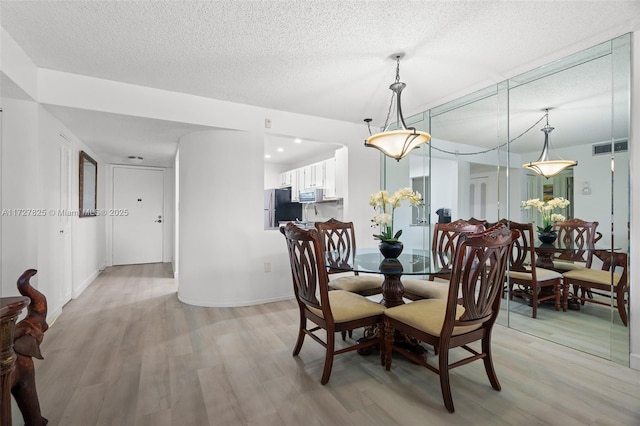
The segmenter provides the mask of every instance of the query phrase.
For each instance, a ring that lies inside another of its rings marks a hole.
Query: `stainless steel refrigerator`
[[[302,204],[291,201],[291,188],[276,188],[272,189],[268,189],[264,191],[264,229],[277,229],[280,222],[285,222],[289,221],[302,220]]]

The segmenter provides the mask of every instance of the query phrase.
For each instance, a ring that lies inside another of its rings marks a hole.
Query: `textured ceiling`
[[[379,126],[384,122],[395,66],[389,56],[397,51],[407,53],[401,65],[401,79],[408,84],[402,99],[406,116],[511,76],[547,59],[561,56],[638,27],[640,1],[456,1],[117,1],[1,1],[1,23],[38,67],[52,69],[286,111],[361,123],[368,116]]]

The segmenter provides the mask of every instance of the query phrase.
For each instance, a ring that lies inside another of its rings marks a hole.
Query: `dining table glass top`
[[[379,273],[387,275],[429,275],[443,272],[443,265],[436,265],[430,251],[422,249],[409,249],[405,247],[402,253],[395,259],[388,259],[383,256],[377,248],[359,248],[355,251],[343,254],[339,251],[329,251],[325,253],[326,266],[331,269],[342,271],[352,271],[362,273]]]

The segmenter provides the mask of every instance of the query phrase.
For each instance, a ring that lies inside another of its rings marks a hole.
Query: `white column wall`
[[[263,133],[259,128],[251,131],[216,130],[192,133],[181,138],[179,146],[178,190],[179,195],[178,236],[179,282],[178,297],[183,302],[200,306],[243,306],[293,298],[293,292],[289,263],[284,238],[278,230],[263,230]],[[325,136],[331,140],[348,139],[342,142],[349,146],[349,195],[345,199],[345,218],[354,222],[362,237],[358,245],[365,246],[375,244],[371,236],[369,195],[378,188],[379,169],[377,165],[379,158],[377,151],[362,147],[356,126],[354,131]],[[289,127],[284,125],[301,121],[282,117],[274,122],[281,123],[281,131]],[[318,124],[310,120],[303,133],[311,134]],[[265,272],[264,263],[270,264],[270,272]]]
[[[235,306],[258,303],[289,297],[291,285],[288,279],[277,280],[270,285],[264,282],[267,274],[263,272],[261,233],[262,197],[251,197],[253,182],[261,180],[263,170],[245,166],[251,162],[238,161],[251,155],[252,135],[247,132],[221,130],[192,133],[180,139],[179,199],[179,246],[180,272],[178,298],[185,303],[202,306]]]

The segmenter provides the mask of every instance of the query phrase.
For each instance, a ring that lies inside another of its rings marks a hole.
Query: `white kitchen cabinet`
[[[320,188],[324,187],[325,179],[325,161],[312,165],[313,169],[313,173],[312,180],[314,188]]]
[[[312,165],[308,165],[301,168],[302,178],[302,187],[301,189],[311,188],[312,186],[312,181],[313,169]]]
[[[280,173],[279,176],[279,186],[282,187],[288,187],[292,186],[292,171],[285,171],[287,172]]]
[[[292,200],[292,201],[296,202],[299,201],[300,181],[300,179],[301,169],[297,169],[290,171],[291,175]]]
[[[330,158],[324,162],[324,198],[336,198],[336,165],[335,158]]]
[[[312,164],[296,169],[281,173],[279,176],[279,183],[281,187],[291,187],[292,191],[292,201],[299,201],[299,191],[307,189],[313,189],[322,188],[324,193],[324,198],[328,198],[332,199],[344,197],[344,184],[343,180],[346,179],[346,149],[340,149],[336,151],[336,156],[323,161]]]
[[[347,149],[348,148],[344,147],[336,150],[334,160],[335,158],[335,198],[344,198],[346,192],[347,174],[348,154]]]
[[[322,188],[324,184],[324,162],[320,162],[303,167],[302,169],[304,177],[303,176],[304,189],[311,188]]]

